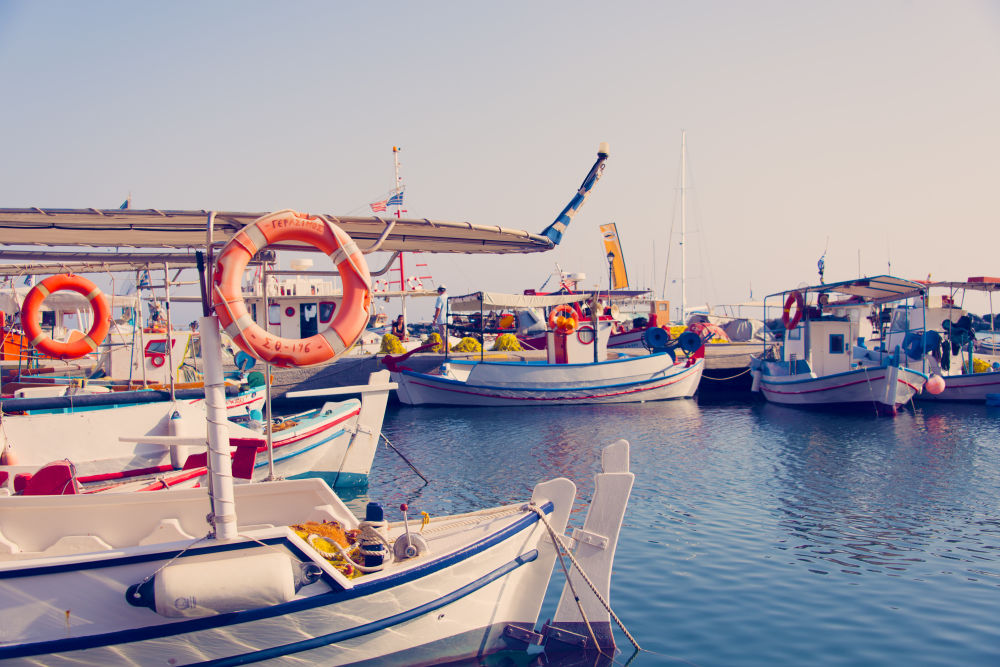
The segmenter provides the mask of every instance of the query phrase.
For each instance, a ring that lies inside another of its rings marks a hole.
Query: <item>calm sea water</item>
[[[577,481],[581,498],[590,499],[601,446],[623,436],[631,442],[631,463],[637,477],[618,548],[611,605],[644,649],[630,663],[639,666],[681,664],[708,666],[797,664],[844,665],[1000,665],[1000,409],[974,405],[924,405],[894,418],[815,413],[765,404],[674,401],[648,404],[497,409],[389,408],[384,434],[431,480],[426,486],[390,449],[380,448],[367,492],[347,501],[359,514],[369,499],[439,515],[526,499],[535,482],[562,475]],[[555,574],[543,614],[552,614],[563,582]],[[619,634],[619,664],[630,659],[629,641]],[[570,520],[582,524],[582,510]]]

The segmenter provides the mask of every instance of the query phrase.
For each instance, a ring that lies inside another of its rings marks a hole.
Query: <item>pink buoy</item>
[[[932,374],[925,384],[925,388],[929,394],[937,395],[944,391],[946,382],[943,377],[937,374]]]

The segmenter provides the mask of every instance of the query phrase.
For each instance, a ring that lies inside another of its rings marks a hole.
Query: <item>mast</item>
[[[680,319],[682,324],[686,324],[686,287],[685,283],[686,269],[686,252],[685,245],[686,223],[686,130],[682,130],[681,163],[681,238],[680,242],[681,258],[681,315]]]
[[[405,333],[408,320],[406,313],[405,282],[404,261],[403,257],[404,253],[400,251],[399,256],[400,285],[401,297],[401,313],[403,317],[403,326]],[[401,179],[399,173],[399,161],[398,156],[400,148],[393,145],[394,177],[394,196],[401,192]],[[400,202],[396,207],[395,213],[398,221],[401,216],[402,207]]]

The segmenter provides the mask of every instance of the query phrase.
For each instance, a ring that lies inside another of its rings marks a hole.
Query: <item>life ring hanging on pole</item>
[[[550,314],[548,321],[550,328],[567,334],[572,332],[579,324],[576,311],[573,307],[568,304],[562,304],[553,308]]]
[[[790,293],[784,303],[784,307],[782,317],[782,322],[787,330],[792,330],[797,326],[803,316],[805,305],[803,295],[797,290]],[[791,311],[793,304],[795,307],[794,315]]]
[[[332,360],[350,348],[366,329],[371,309],[371,278],[364,256],[353,240],[341,229],[322,216],[311,216],[287,209],[261,217],[237,233],[221,251],[213,277],[212,304],[223,328],[240,348],[256,358],[280,366],[309,366]],[[255,323],[248,311],[241,290],[242,276],[251,258],[264,247],[283,241],[298,241],[312,246],[328,254],[338,269],[343,287],[342,303],[328,329],[306,339],[286,339],[267,332]]]
[[[30,344],[44,354],[57,359],[70,359],[82,357],[95,351],[109,332],[111,312],[108,303],[100,289],[92,282],[84,277],[71,274],[59,274],[45,279],[29,291],[22,305],[22,321],[25,332]],[[42,303],[49,294],[63,290],[74,291],[84,296],[89,301],[93,314],[93,323],[87,334],[75,341],[63,343],[54,341],[41,330],[39,312]]]

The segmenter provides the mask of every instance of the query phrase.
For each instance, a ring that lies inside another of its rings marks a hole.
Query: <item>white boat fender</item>
[[[407,515],[408,505],[404,503],[399,507],[403,514],[404,527],[405,531],[403,535],[399,536],[395,541],[393,545],[393,553],[396,561],[400,561],[408,558],[414,558],[428,551],[429,547],[425,539],[420,535],[416,533],[411,533],[409,529]]]
[[[125,595],[127,602],[133,606],[150,608],[160,615],[171,618],[195,618],[264,607],[291,601],[300,589],[319,580],[322,572],[318,564],[293,561],[286,553],[274,552],[251,555],[238,555],[216,560],[169,565],[145,581],[129,587]]]
[[[205,434],[203,419],[200,430],[192,419],[186,419],[181,416],[180,412],[175,410],[171,415],[168,421],[168,432],[169,436],[190,437],[195,437]],[[199,448],[187,445],[170,446],[170,456],[171,466],[176,470],[182,470],[189,456],[199,453]]]

